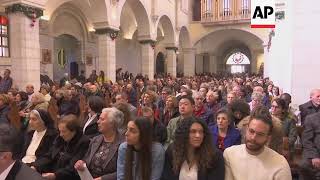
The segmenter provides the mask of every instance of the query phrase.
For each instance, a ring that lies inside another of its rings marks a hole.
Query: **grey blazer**
[[[115,139],[115,140],[112,144],[109,151],[107,160],[104,163],[104,169],[106,169],[106,174],[101,177],[102,179],[103,180],[116,180],[117,161],[118,151],[119,145],[124,141],[124,137],[119,134],[118,134]],[[97,136],[92,139],[87,152],[83,159],[86,163],[88,168],[89,167],[92,162],[92,159],[99,149],[100,146],[104,140],[104,138],[102,134]]]
[[[23,163],[19,161],[16,161],[13,166],[5,180],[45,180],[38,172],[32,169]]]

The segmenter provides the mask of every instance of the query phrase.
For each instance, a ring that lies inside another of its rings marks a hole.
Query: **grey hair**
[[[107,113],[108,119],[109,120],[114,124],[114,130],[118,132],[120,132],[123,130],[121,129],[123,122],[124,124],[124,115],[121,111],[114,107],[110,108],[105,108],[101,111]]]
[[[193,93],[193,98],[196,99],[196,97],[200,96],[203,100],[204,98],[200,92],[198,91]]]
[[[261,101],[262,103],[263,98],[263,94],[259,92],[253,92],[251,96],[251,99],[255,99]]]

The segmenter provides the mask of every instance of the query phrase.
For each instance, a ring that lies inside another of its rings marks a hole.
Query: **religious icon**
[[[44,64],[48,64],[52,63],[51,60],[51,50],[47,49],[43,49],[41,50],[42,54],[41,52],[42,56],[42,61],[40,62]]]
[[[90,54],[89,53],[86,57],[86,63],[89,67],[90,66],[93,64],[93,56]]]

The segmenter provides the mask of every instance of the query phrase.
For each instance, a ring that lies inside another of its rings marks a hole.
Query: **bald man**
[[[312,89],[310,93],[310,100],[307,102],[299,106],[299,109],[301,113],[301,122],[303,126],[304,122],[304,121],[307,116],[314,113],[319,112],[320,106],[320,89]]]

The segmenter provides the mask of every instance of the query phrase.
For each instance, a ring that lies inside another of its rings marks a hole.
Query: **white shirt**
[[[36,131],[34,133],[31,142],[26,152],[26,155],[23,157],[22,162],[25,163],[31,163],[35,161],[36,159],[36,154],[35,156],[36,151],[38,148],[46,132],[46,130],[40,132]]]
[[[90,112],[89,115],[87,116],[89,116],[88,120],[85,124],[83,130],[83,134],[85,131],[85,130],[90,123],[94,120],[97,115],[98,114],[95,114],[91,116]]]
[[[179,180],[197,180],[198,178],[198,170],[197,165],[193,165],[190,169],[188,163],[185,161],[184,161],[181,167],[179,175]]]
[[[224,151],[225,167],[225,179],[228,180],[290,180],[292,179],[291,175],[291,171],[287,161],[284,157],[271,149],[265,146],[263,152],[257,155],[252,155],[247,152],[245,143],[241,145],[232,146],[228,148]]]
[[[50,94],[49,93],[45,95],[44,98],[46,102],[50,102],[51,98]]]
[[[5,180],[9,173],[15,163],[14,161],[13,163],[0,174],[0,180]]]

